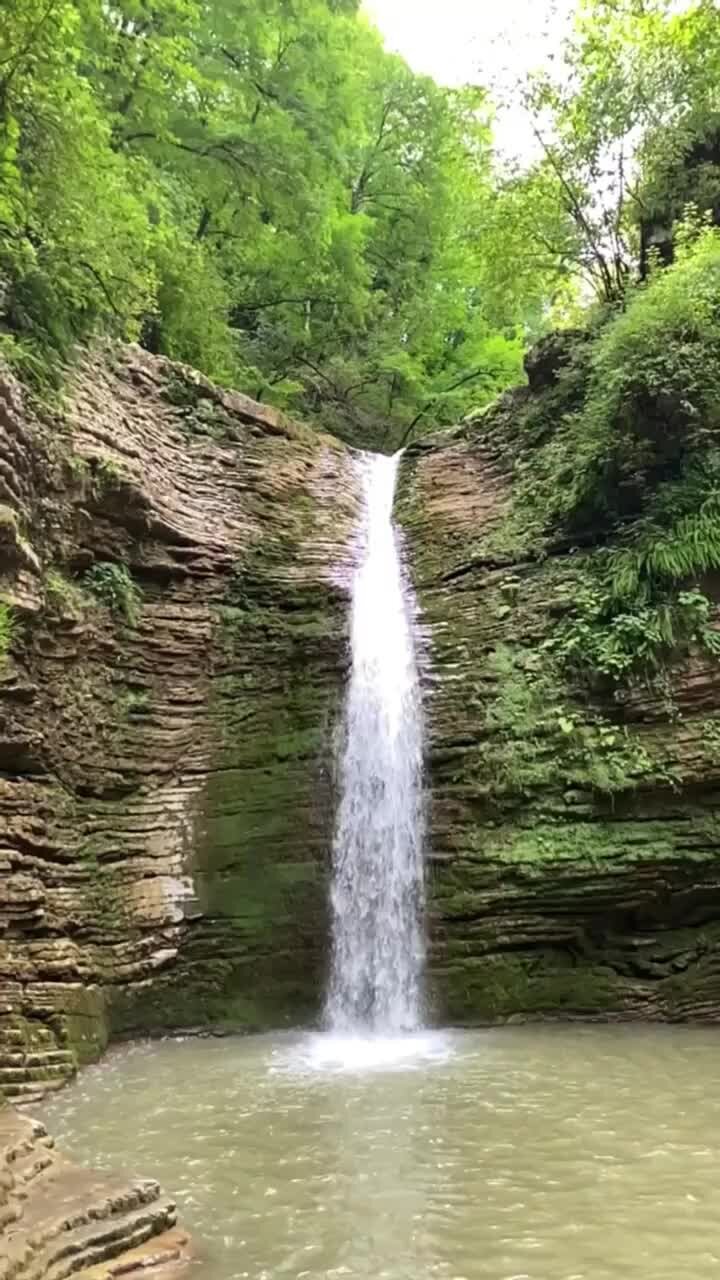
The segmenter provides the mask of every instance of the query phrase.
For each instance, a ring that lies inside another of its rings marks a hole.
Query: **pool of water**
[[[641,1280],[701,1280],[720,1276],[720,1032],[699,1029],[574,1027],[568,1026],[439,1033],[367,1043],[320,1036],[266,1036],[143,1043],[116,1050],[42,1109],[42,1118],[65,1149],[84,1162],[154,1176],[176,1197],[183,1223],[194,1232],[197,1254],[192,1280]]]

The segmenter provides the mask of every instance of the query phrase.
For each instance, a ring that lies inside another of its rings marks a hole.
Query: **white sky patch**
[[[512,85],[527,72],[546,64],[557,50],[568,28],[575,5],[574,0],[364,0],[363,9],[381,32],[388,48],[401,54],[416,71],[430,75],[441,84],[452,86],[473,83],[487,86],[496,98],[510,94]],[[496,126],[496,139],[502,152],[527,159],[535,149],[523,110],[510,105],[500,110]]]
[[[507,66],[519,73],[545,60],[550,49],[559,42],[574,4],[571,0],[364,0],[363,8],[382,32],[389,48],[402,54],[415,70],[432,75],[440,84],[455,85],[482,80]]]

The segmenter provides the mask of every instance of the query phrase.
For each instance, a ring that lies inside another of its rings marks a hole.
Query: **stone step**
[[[139,1280],[158,1274],[165,1280],[175,1280],[180,1275],[184,1276],[191,1257],[190,1240],[186,1231],[176,1226],[131,1250],[126,1251],[117,1259],[106,1259],[76,1273],[76,1280]]]
[[[64,1080],[74,1073],[74,1068],[58,1063],[46,1063],[46,1064],[30,1066],[26,1065],[14,1066],[0,1065],[0,1089],[6,1092],[8,1087],[24,1081],[33,1082],[62,1078]]]
[[[15,1183],[15,1191],[18,1195],[18,1184],[25,1186],[33,1181],[54,1163],[54,1154],[50,1149],[39,1146],[31,1152],[17,1159],[13,1166],[13,1171]]]
[[[161,1197],[156,1183],[141,1184],[113,1191],[106,1185],[95,1186],[91,1174],[77,1176],[71,1165],[45,1192],[34,1195],[19,1219],[11,1226],[0,1246],[0,1280],[61,1280],[75,1271],[113,1257],[150,1239],[175,1224],[175,1205],[169,1200]],[[72,1195],[66,1198],[62,1192],[68,1180],[76,1184]],[[62,1215],[56,1216],[58,1204],[62,1207]],[[83,1185],[88,1200],[83,1199]]]
[[[9,1108],[0,1110],[0,1172],[4,1169],[9,1169],[12,1173],[12,1167],[16,1161],[35,1151],[40,1146],[50,1149],[53,1145],[53,1141],[48,1135],[44,1127],[39,1121],[20,1115]]]
[[[23,1229],[33,1236],[47,1240],[71,1230],[150,1206],[161,1197],[158,1183],[150,1179],[139,1179],[126,1183],[113,1180],[76,1167],[59,1157],[55,1157],[52,1178],[44,1180],[23,1213]]]
[[[91,1223],[70,1233],[68,1240],[58,1241],[46,1260],[41,1260],[41,1269],[35,1267],[26,1280],[64,1280],[74,1272],[97,1264],[136,1248],[176,1224],[175,1204],[169,1200],[158,1200],[151,1206],[147,1206],[103,1223]]]
[[[18,1105],[26,1105],[39,1100],[48,1092],[57,1090],[63,1087],[68,1078],[65,1073],[58,1078],[50,1079],[44,1077],[39,1081],[26,1081],[2,1083],[2,1091],[8,1099]]]
[[[22,1067],[43,1067],[47,1065],[62,1065],[74,1071],[76,1067],[75,1055],[71,1052],[66,1050],[51,1050],[43,1051],[27,1050],[29,1051],[3,1053],[2,1062],[2,1069]]]
[[[10,1092],[5,1092],[4,1095],[8,1103],[12,1103],[12,1105],[19,1109],[25,1107],[38,1105],[42,1103],[46,1095],[47,1091],[40,1085],[35,1093],[26,1093],[21,1096],[12,1096]]]

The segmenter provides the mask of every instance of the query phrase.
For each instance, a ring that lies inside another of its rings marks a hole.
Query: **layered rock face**
[[[182,1270],[189,1254],[186,1234],[175,1227],[175,1207],[152,1180],[109,1178],[78,1169],[58,1154],[42,1125],[6,1107],[0,1113],[0,1280],[61,1280],[79,1273],[84,1280],[111,1280],[116,1274],[125,1276],[161,1274],[168,1280]]]
[[[11,638],[0,667],[0,1086],[9,1098],[30,1099],[100,1053],[110,1034],[212,1022],[250,1028],[300,1021],[315,1012],[325,961],[325,864],[332,807],[331,731],[346,664],[347,583],[358,498],[350,454],[344,447],[236,394],[222,393],[190,371],[132,348],[90,360],[77,372],[54,419],[33,411],[9,376],[0,381],[0,598]]]
[[[325,983],[327,868],[333,807],[332,734],[347,665],[348,592],[360,495],[348,449],[236,394],[223,393],[189,370],[131,348],[86,360],[54,416],[32,408],[9,376],[0,381],[0,1088],[15,1100],[32,1100],[101,1052],[110,1035],[213,1024],[252,1029],[304,1022],[314,1016]],[[431,977],[437,1019],[473,1022],[524,1016],[715,1018],[720,1010],[720,681],[715,660],[696,656],[677,672],[670,699],[638,686],[619,707],[569,703],[544,675],[542,653],[577,585],[580,550],[565,546],[541,559],[523,560],[492,538],[509,509],[508,477],[484,434],[470,425],[410,448],[402,463],[397,507],[425,625],[431,807]],[[551,382],[556,372],[549,346],[530,369],[534,381]],[[521,407],[526,388],[507,398],[502,413]]]
[[[720,675],[716,659],[696,656],[677,671],[668,697],[637,687],[621,705],[592,706],[564,700],[543,676],[543,649],[576,590],[580,550],[567,546],[541,560],[521,562],[488,538],[506,516],[509,478],[478,430],[469,425],[411,448],[403,460],[399,506],[410,565],[427,629],[427,701],[431,793],[431,974],[437,1018],[470,1023],[529,1016],[559,1016],[718,1020],[720,1011]],[[507,398],[501,412],[513,414],[531,392],[524,388]]]

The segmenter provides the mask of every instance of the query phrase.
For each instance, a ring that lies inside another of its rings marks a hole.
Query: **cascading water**
[[[353,584],[351,631],[352,666],[343,719],[339,758],[340,796],[333,850],[332,914],[333,955],[325,1022],[333,1032],[387,1034],[416,1030],[421,1024],[423,954],[423,888],[422,714],[414,641],[412,593],[405,579],[391,516],[399,456],[364,455],[359,459],[364,495],[363,545]]]

